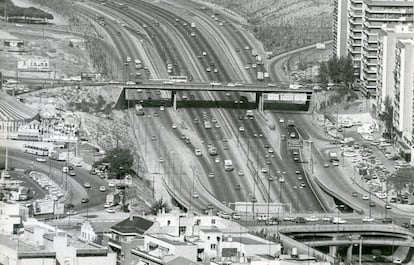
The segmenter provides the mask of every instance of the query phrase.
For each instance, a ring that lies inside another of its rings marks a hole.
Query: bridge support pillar
[[[352,259],[353,244],[352,244],[348,247],[347,251],[346,260],[346,262],[350,262]]]
[[[262,92],[257,92],[256,95],[256,101],[258,108],[259,112],[263,112],[264,107],[263,94]]]
[[[337,253],[337,246],[329,246],[329,255],[335,257]]]
[[[172,102],[173,110],[176,111],[177,109],[177,100],[176,91],[174,90],[171,91]]]

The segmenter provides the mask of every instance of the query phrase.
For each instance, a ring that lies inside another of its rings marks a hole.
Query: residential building
[[[395,25],[389,26],[389,25],[379,30],[378,35],[378,53],[377,76],[376,108],[377,114],[379,114],[385,111],[384,101],[387,96],[392,100],[393,99],[395,82],[394,74],[395,50],[397,41],[401,39],[405,39],[414,37],[414,26],[402,25]]]
[[[362,91],[367,95],[375,95],[377,86],[377,76],[378,32],[384,25],[388,26],[409,24],[413,24],[413,7],[412,0],[395,0],[391,1],[377,0],[364,0],[363,4],[362,29],[362,41],[361,64],[360,76]]]
[[[40,264],[53,265],[57,264],[74,265],[101,264],[112,265],[116,265],[116,254],[111,252],[105,247],[90,242],[86,242],[70,235],[63,231],[46,224],[30,218],[27,222],[24,222],[24,232],[20,235],[16,235],[11,239],[9,235],[0,235],[0,264],[26,264],[35,265]]]
[[[378,31],[384,26],[413,24],[413,7],[412,0],[335,0],[334,4],[333,39],[334,43],[333,48],[333,52],[335,56],[350,56],[353,60],[355,77],[360,81],[360,87],[366,95],[375,95],[377,82],[377,43]],[[344,17],[347,17],[347,25],[344,27]]]
[[[107,244],[115,251],[119,252],[118,264],[128,264],[135,261],[141,264],[174,264],[178,262],[175,258],[180,257],[188,264],[215,259],[242,257],[280,252],[280,244],[262,239],[248,233],[247,229],[238,224],[220,217],[211,215],[204,215],[200,216],[189,213],[184,214],[177,211],[169,213],[161,213],[156,216],[151,218],[153,221],[146,220],[142,217],[131,217],[112,227],[113,233]],[[134,223],[141,228],[133,231],[127,228],[127,227]],[[122,235],[122,240],[118,237]]]
[[[347,49],[347,56],[349,55],[353,60],[355,72],[354,71],[355,76],[359,78],[360,70],[360,64],[362,44],[362,34],[363,0],[348,0],[348,9],[342,12],[347,12],[348,20],[347,35],[347,39],[343,40],[342,45],[346,45]]]
[[[348,31],[348,11],[347,13],[348,5],[348,0],[334,0],[334,8],[333,17],[334,15],[333,24],[333,55],[339,58],[347,55],[347,48],[346,43]]]
[[[17,203],[9,201],[0,201],[0,234],[7,235],[18,234],[22,232],[23,224],[23,219],[25,215],[23,207]]]
[[[397,136],[397,143],[400,151],[404,156],[405,159],[411,161],[411,164],[414,165],[414,157],[411,155],[414,148],[414,140],[413,125],[414,113],[413,109],[414,105],[413,97],[414,81],[414,68],[413,64],[414,58],[414,38],[406,39],[398,40],[396,44],[395,54],[394,75],[395,82],[394,87],[394,91],[393,106],[394,110],[393,115],[393,124],[395,132]]]

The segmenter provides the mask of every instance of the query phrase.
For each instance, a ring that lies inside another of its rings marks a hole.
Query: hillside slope
[[[203,0],[206,2],[217,4],[234,12],[247,19],[251,26],[249,28],[257,38],[263,42],[267,50],[272,51],[276,54],[313,43],[331,39],[332,31],[332,15],[333,9],[332,0],[234,0]]]

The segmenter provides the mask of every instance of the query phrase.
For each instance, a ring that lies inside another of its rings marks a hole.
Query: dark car
[[[410,227],[409,223],[405,222],[400,225],[405,228],[410,228]]]
[[[384,223],[392,223],[393,221],[393,219],[391,218],[383,218],[382,221]]]
[[[82,198],[81,201],[81,203],[88,203],[89,201],[89,199],[87,198]]]
[[[306,220],[302,217],[297,217],[295,221],[295,223],[306,223]]]

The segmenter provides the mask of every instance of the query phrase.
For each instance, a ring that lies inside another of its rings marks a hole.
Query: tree
[[[108,170],[111,176],[112,176],[118,179],[122,178],[127,174],[128,174],[133,171],[131,170],[134,160],[133,155],[132,155],[130,150],[129,149],[119,148],[116,148],[109,150],[106,155],[103,159],[97,162],[97,164],[104,163],[108,163],[109,165]]]
[[[389,180],[393,186],[397,193],[400,197],[402,193],[405,189],[409,189],[407,190],[412,193],[413,189],[414,189],[413,185],[414,177],[414,169],[410,168],[402,168],[397,171],[396,177],[393,177],[389,178]]]
[[[321,62],[320,66],[319,67],[318,74],[317,78],[322,88],[326,89],[329,79],[329,77],[328,66],[326,62]]]
[[[384,122],[386,131],[385,134],[386,135],[391,139],[393,138],[393,105],[390,97],[388,96],[385,97],[384,104],[385,109],[379,116],[380,120]]]
[[[151,206],[150,210],[151,214],[155,215],[160,211],[158,210],[164,209],[166,213],[170,211],[170,209],[167,202],[165,201],[162,198],[154,202]]]

